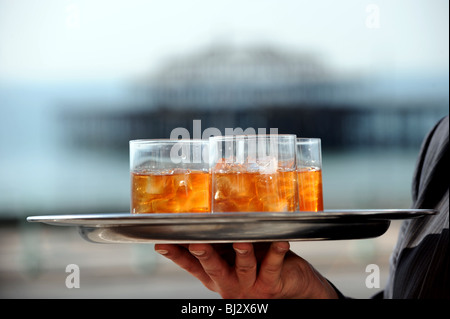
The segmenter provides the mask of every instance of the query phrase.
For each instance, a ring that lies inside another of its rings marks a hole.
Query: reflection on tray
[[[143,243],[156,242],[177,243],[200,242],[232,242],[245,241],[249,242],[282,240],[286,241],[359,239],[376,237],[386,233],[392,219],[402,219],[417,218],[437,213],[433,210],[401,210],[328,210],[316,213],[233,213],[201,214],[197,213],[163,214],[132,214],[126,213],[104,214],[65,215],[31,216],[26,219],[31,222],[41,222],[54,225],[65,226],[78,226],[82,237],[88,241],[100,243]]]

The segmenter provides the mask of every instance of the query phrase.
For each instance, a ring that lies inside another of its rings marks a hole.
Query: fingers
[[[252,243],[234,243],[232,248],[236,251],[235,264],[235,269],[236,275],[240,284],[243,289],[247,289],[253,286],[256,280],[257,272],[257,261],[254,252]]]
[[[290,247],[288,242],[275,242],[271,244],[271,245],[266,255],[261,264],[258,280],[262,283],[268,286],[275,286],[281,282],[281,275],[283,267],[284,258]]]
[[[210,288],[211,284],[211,280],[209,276],[205,273],[202,266],[198,260],[190,253],[186,246],[184,247],[180,245],[170,244],[155,244],[155,251],[159,253],[167,258],[171,260],[176,264],[187,271],[201,281],[206,287]]]
[[[196,257],[203,268],[204,271],[215,284],[223,290],[227,290],[228,287],[230,287],[232,280],[232,273],[231,268],[228,264],[220,255],[217,250],[215,250],[213,246],[209,244],[190,244],[189,249],[190,253]]]
[[[260,291],[270,295],[275,295],[282,290],[283,286],[281,277],[286,254],[290,247],[288,242],[274,242],[267,248],[261,247],[248,243],[235,243],[231,246],[224,246],[216,247],[209,244],[189,244],[184,247],[179,245],[157,244],[154,246],[156,251],[168,258],[200,280],[205,286],[214,291],[218,292],[224,297],[230,298],[237,297],[244,295],[248,292],[252,295],[256,292]],[[233,249],[235,254],[234,263],[229,265],[229,261],[225,256],[230,253],[233,253]],[[265,249],[265,253],[258,270],[258,257]]]

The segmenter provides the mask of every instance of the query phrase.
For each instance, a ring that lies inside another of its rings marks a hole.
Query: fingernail
[[[276,249],[278,253],[284,253],[288,251],[290,249],[284,248],[286,247],[281,247],[277,245],[275,245],[275,249]]]
[[[162,250],[156,250],[156,252],[162,255],[166,255],[168,252],[168,250],[164,250],[160,249]]]
[[[204,251],[189,251],[196,256],[203,256],[206,252]]]
[[[238,254],[242,254],[242,255],[247,253],[249,251],[247,250],[246,250],[234,248],[236,252],[240,253]]]

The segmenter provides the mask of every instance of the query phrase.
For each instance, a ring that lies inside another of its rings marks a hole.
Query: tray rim
[[[319,212],[282,212],[278,213],[262,212],[240,213],[162,213],[143,214],[119,213],[65,214],[27,216],[27,222],[38,222],[58,226],[79,226],[102,227],[137,225],[153,225],[158,224],[163,225],[178,224],[233,223],[268,221],[276,221],[319,222],[324,221],[329,222],[333,220],[343,220],[347,221],[354,220],[388,220],[409,219],[433,215],[437,213],[437,210],[431,209],[330,209]]]

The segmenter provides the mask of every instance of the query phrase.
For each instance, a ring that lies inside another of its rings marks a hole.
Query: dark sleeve
[[[393,294],[387,293],[389,298],[450,298],[449,253],[449,207],[448,145],[449,141],[449,118],[447,116],[440,120],[424,139],[417,162],[412,184],[412,208],[435,209],[439,212],[433,216],[404,221],[396,248],[396,256],[390,275],[393,279],[389,286],[384,288]],[[371,297],[374,299],[381,299],[385,298],[386,291],[381,291]],[[340,299],[347,299],[331,282],[330,283],[338,294]]]
[[[448,152],[449,134],[449,117],[447,116],[438,122],[425,138],[422,144],[421,151],[417,161],[412,183],[412,193],[413,207],[429,209],[435,207],[444,196],[449,187],[449,156]]]
[[[417,163],[412,185],[412,192],[413,208],[424,209],[435,209],[438,214],[417,219],[404,221],[403,242],[399,251],[395,271],[393,275],[392,298],[410,299],[425,298],[450,298],[449,261],[449,169],[448,147],[449,141],[449,119],[447,115],[436,125],[424,141]]]

